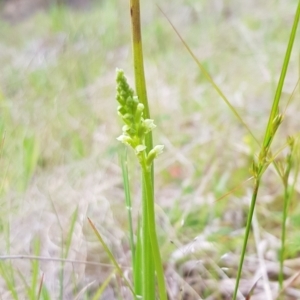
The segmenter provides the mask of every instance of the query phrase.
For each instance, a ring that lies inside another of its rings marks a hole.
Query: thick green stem
[[[143,300],[155,300],[155,268],[153,262],[153,255],[149,233],[149,214],[147,202],[148,197],[147,194],[147,184],[146,179],[142,171],[142,177],[143,187],[142,191],[143,195],[142,208],[142,284]]]
[[[133,60],[134,66],[135,82],[136,92],[140,102],[144,105],[144,119],[150,119],[150,115],[148,102],[144,71],[143,52],[142,45],[142,41],[140,21],[140,7],[139,0],[130,0],[130,8],[132,31],[132,38]],[[152,141],[152,136],[151,139],[151,145],[147,146],[148,150],[153,148]],[[151,134],[148,135],[151,136]]]
[[[153,190],[151,182],[151,170],[150,172],[144,164],[143,169],[143,180],[146,193],[146,199],[147,211],[148,215],[147,219],[148,223],[148,232],[150,239],[151,247],[153,255],[154,263],[157,277],[158,289],[159,294],[161,300],[165,300],[167,299],[163,267],[157,238],[156,229],[155,217],[154,202],[154,197]]]
[[[161,300],[167,300],[163,268],[157,239],[155,223],[154,198],[154,168],[152,163],[150,171],[146,165],[146,156],[144,155],[142,162],[143,183],[142,187],[143,191],[142,218],[142,245],[143,253],[142,255],[143,299],[155,300],[155,271],[156,271],[158,286],[159,296]],[[132,41],[135,81],[135,89],[140,102],[144,105],[144,119],[150,119],[150,115],[145,81],[141,32],[140,19],[140,7],[139,0],[130,0],[130,10],[132,29]],[[148,153],[153,147],[152,133],[150,131],[145,138],[146,153]]]
[[[130,9],[132,32],[132,42],[133,58],[135,81],[135,89],[140,102],[144,105],[144,119],[150,119],[149,107],[148,103],[147,94],[144,71],[144,69],[141,29],[140,22],[140,7],[139,0],[130,0]],[[151,294],[149,296],[149,291],[155,291],[155,272],[154,265],[150,263],[153,259],[153,253],[148,249],[151,249],[148,235],[148,213],[147,211],[148,207],[145,202],[142,205],[143,214],[142,219],[142,267],[143,268],[142,273],[143,296],[145,300],[149,299],[150,300],[154,299]],[[152,136],[151,132],[145,137],[146,150],[147,152],[152,149],[153,145]],[[145,191],[145,184],[143,181],[143,199],[145,199],[146,192]],[[152,171],[151,181],[153,184],[153,169]]]

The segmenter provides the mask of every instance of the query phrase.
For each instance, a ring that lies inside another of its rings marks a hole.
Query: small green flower
[[[148,153],[147,158],[147,166],[150,167],[154,159],[163,152],[164,146],[165,145],[157,145]]]
[[[155,125],[153,120],[151,119],[147,119],[142,121],[142,125],[144,129],[145,133],[149,133],[150,132],[155,128],[156,128],[156,125]]]
[[[135,148],[135,145],[133,140],[127,135],[124,135],[124,134],[120,136],[116,139],[123,143],[129,145],[134,148]]]

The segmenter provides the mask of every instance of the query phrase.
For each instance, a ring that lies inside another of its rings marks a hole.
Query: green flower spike
[[[143,119],[144,105],[140,103],[138,97],[134,95],[134,91],[130,87],[124,74],[123,70],[117,69],[116,84],[117,82],[117,92],[116,99],[120,105],[118,108],[118,113],[120,117],[121,117],[125,124],[122,129],[123,134],[116,139],[130,146],[134,149],[136,154],[139,158],[141,164],[145,163],[150,168],[153,161],[163,150],[164,146],[160,145],[155,146],[152,150],[151,148],[147,156],[144,155],[144,151],[146,150],[145,141],[145,135],[153,130],[156,126],[152,119]]]

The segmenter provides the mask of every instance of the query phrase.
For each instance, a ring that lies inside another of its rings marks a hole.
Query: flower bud
[[[124,135],[124,134],[120,136],[116,139],[119,141],[123,143],[131,146],[134,147],[134,142],[131,137],[127,136],[129,135]]]
[[[148,133],[152,131],[156,126],[154,123],[155,122],[151,119],[145,119],[143,122],[143,126],[145,133]]]
[[[154,159],[163,152],[164,146],[165,145],[157,145],[148,153],[147,158],[147,165],[150,166],[151,166],[151,163],[152,165]]]

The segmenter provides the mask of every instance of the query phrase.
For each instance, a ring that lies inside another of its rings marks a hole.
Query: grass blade
[[[150,119],[150,114],[148,102],[147,93],[144,70],[142,40],[140,20],[140,0],[130,0],[131,30],[132,28],[132,45],[134,69],[135,85],[135,90],[140,101],[144,106],[144,119]],[[154,265],[148,262],[154,261],[152,251],[145,251],[145,249],[150,249],[148,235],[147,207],[144,202],[143,206],[142,227],[142,265],[142,285],[143,289],[142,296],[147,300],[154,299],[155,283],[155,272]],[[153,148],[153,143],[152,134],[150,131],[145,138],[146,152]],[[154,187],[153,169],[152,165],[151,180]],[[145,195],[144,184],[142,186],[142,194]],[[147,290],[144,289],[148,286]],[[147,267],[147,270],[143,269]]]
[[[70,229],[69,229],[66,241],[66,246],[64,253],[63,258],[67,258],[70,248],[72,240],[74,230],[78,215],[78,207],[76,207],[75,211],[73,213],[71,218],[71,222]]]
[[[31,289],[31,299],[36,299],[36,292],[38,284],[39,266],[40,265],[38,260],[32,260],[32,270]],[[34,242],[34,255],[38,256],[40,253],[40,241],[36,239]]]
[[[121,154],[120,152],[120,159],[122,172],[123,182],[125,194],[125,199],[126,207],[128,214],[130,244],[132,260],[132,267],[134,271],[135,269],[135,265],[134,267],[135,259],[135,253],[134,238],[132,220],[132,208],[130,190],[128,175],[127,160],[127,148],[123,147]]]
[[[158,287],[160,299],[162,300],[166,299],[166,290],[164,281],[164,277],[157,240],[155,226],[154,203],[154,167],[152,163],[150,172],[145,177],[145,170],[143,170],[143,175],[142,194],[143,200],[142,211],[142,255],[143,297],[144,300],[150,300],[155,299],[155,269],[158,280]],[[139,0],[130,0],[130,8],[132,31],[132,41],[134,68],[136,92],[140,101],[144,106],[144,119],[150,119],[150,115],[147,94],[144,71],[142,43],[140,20],[140,5]],[[146,153],[153,149],[153,142],[151,130],[145,137]],[[151,187],[151,191],[147,188]],[[154,266],[152,262],[154,259]]]
[[[133,271],[134,279],[134,286],[136,295],[142,295],[142,273],[141,275],[142,269],[142,250],[143,252],[142,245],[142,232],[140,219],[139,218],[138,223],[137,235],[136,248],[135,263],[135,267]]]
[[[224,101],[233,113],[241,123],[247,130],[252,137],[256,142],[259,145],[258,141],[248,126],[243,120],[234,107],[219,87],[215,82],[211,76],[202,64],[197,58],[193,52],[187,44],[176,28],[168,17],[158,5],[159,9],[165,17],[179,38],[183,44],[186,49],[192,57],[194,61],[195,61],[199,68],[206,78],[208,80],[219,95]]]
[[[94,296],[93,296],[92,300],[96,300],[101,299],[101,297],[106,288],[114,275],[115,275],[115,270],[113,270],[102,284],[98,289]]]
[[[298,5],[296,11],[293,24],[288,43],[282,68],[274,99],[266,131],[264,139],[263,145],[265,148],[268,144],[269,137],[272,133],[272,124],[274,119],[278,113],[278,108],[283,86],[287,71],[294,42],[299,21],[300,13],[300,1],[298,1]]]
[[[43,272],[40,282],[37,296],[37,300],[39,300],[42,293],[44,278],[44,274]]]
[[[114,257],[112,253],[102,238],[102,237],[97,229],[89,217],[88,220],[94,232],[101,244],[108,256],[111,261],[115,267],[120,276],[121,276],[128,287],[134,296],[135,296],[135,294],[131,285],[124,275],[122,270],[117,262]]]
[[[5,265],[3,261],[0,261],[0,271],[8,289],[11,293],[12,299],[17,300],[19,299],[18,296],[16,289],[16,286],[14,276],[14,272],[11,263]]]

